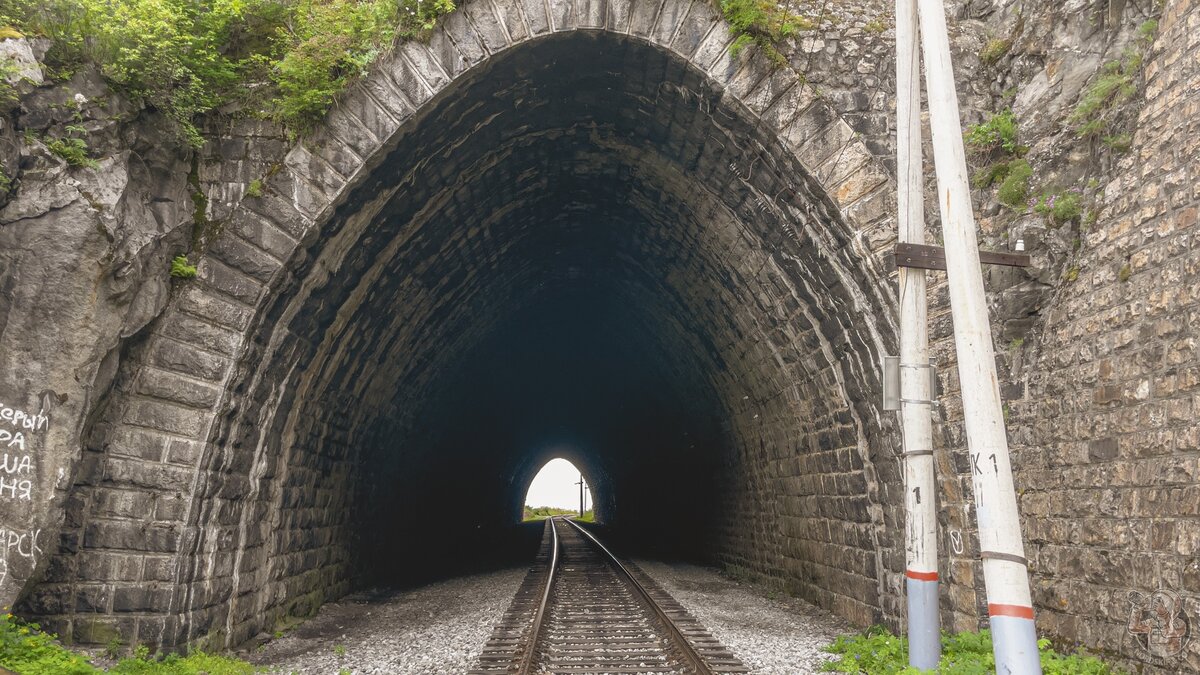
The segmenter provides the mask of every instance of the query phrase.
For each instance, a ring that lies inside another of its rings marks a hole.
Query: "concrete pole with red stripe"
[[[1034,617],[996,367],[967,174],[960,119],[942,0],[917,0],[942,227],[965,426],[973,476],[973,490],[997,672],[1002,674],[1041,675]]]
[[[932,395],[928,356],[927,300],[925,269],[902,266],[899,270],[900,309],[900,389],[906,497],[905,526],[907,626],[910,665],[919,669],[935,670],[940,659],[940,630],[938,598],[936,485],[932,445],[931,407]],[[898,241],[922,245],[924,241],[923,175],[920,109],[920,72],[917,39],[917,6],[915,0],[896,0],[897,144],[897,195]]]

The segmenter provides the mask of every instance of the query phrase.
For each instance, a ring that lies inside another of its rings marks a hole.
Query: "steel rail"
[[[565,520],[592,542],[601,551],[607,556],[609,562],[622,573],[624,577],[645,602],[662,624],[671,638],[676,644],[685,659],[697,675],[714,675],[714,672],[677,627],[674,622],[654,600],[643,586],[612,552],[607,549],[600,541],[585,528],[573,520]]]
[[[533,664],[540,632],[553,585],[559,556],[559,543],[554,517],[548,518],[552,536],[552,551],[546,583],[540,603],[533,619],[527,646],[518,670],[518,675],[529,675],[533,673]]]

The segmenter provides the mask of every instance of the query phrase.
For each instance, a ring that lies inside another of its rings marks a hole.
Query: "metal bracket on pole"
[[[1028,567],[1028,562],[1025,557],[1013,554],[985,550],[980,552],[979,557],[982,559],[992,559],[1003,560],[1016,563]]]
[[[897,243],[894,250],[896,266],[921,269],[946,271],[946,254],[944,248],[937,246],[907,243]],[[981,264],[989,264],[1016,267],[1027,267],[1031,265],[1031,259],[1029,254],[979,251],[979,256]]]
[[[900,369],[923,369],[928,370],[930,379],[929,390],[932,395],[936,395],[937,387],[937,379],[935,367],[931,364],[901,364],[899,356],[883,356],[883,411],[896,411],[901,410],[903,404],[927,405],[934,406],[940,405],[937,400],[904,399],[900,394]]]

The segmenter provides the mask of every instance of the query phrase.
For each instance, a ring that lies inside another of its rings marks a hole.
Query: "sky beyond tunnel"
[[[527,493],[525,504],[529,506],[548,506],[572,509],[578,509],[580,472],[570,461],[560,458],[556,458],[547,463],[534,478]],[[591,506],[590,491],[587,495],[587,507]]]

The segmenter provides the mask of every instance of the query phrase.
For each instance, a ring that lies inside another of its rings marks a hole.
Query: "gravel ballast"
[[[270,666],[274,672],[305,675],[434,674],[465,673],[473,667],[492,628],[507,608],[528,569],[524,567],[468,576],[401,591],[355,593],[323,606],[315,617],[284,636],[271,641],[244,657],[255,663]]]
[[[801,600],[789,597],[769,598],[760,589],[724,578],[714,569],[691,565],[637,560],[637,565],[677,600],[754,673],[766,675],[795,675],[819,672],[820,665],[827,659],[820,649],[838,636],[855,631],[854,627],[829,613]]]

